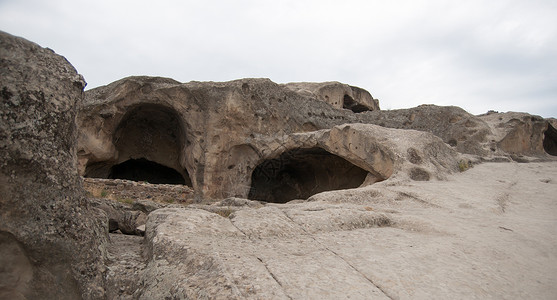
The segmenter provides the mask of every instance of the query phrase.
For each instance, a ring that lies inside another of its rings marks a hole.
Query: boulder
[[[97,218],[100,213],[91,207],[84,197],[76,162],[77,129],[75,119],[78,105],[83,98],[84,80],[63,57],[24,39],[0,32],[0,155],[0,248],[3,252],[0,273],[0,298],[25,299],[100,299],[104,297],[103,279],[106,235],[107,229]]]
[[[141,205],[129,204],[121,203],[113,200],[100,198],[92,198],[88,200],[92,203],[92,206],[102,210],[106,216],[105,222],[108,226],[108,231],[113,232],[120,230],[121,233],[129,235],[142,235],[137,229],[137,227],[145,224],[147,216],[149,212],[143,212]]]
[[[132,209],[140,211],[146,214],[148,214],[155,210],[163,207],[164,206],[160,203],[144,199],[141,199],[134,202],[133,201]]]

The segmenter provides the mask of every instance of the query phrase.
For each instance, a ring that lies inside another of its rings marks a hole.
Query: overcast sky
[[[379,101],[382,109],[408,108],[422,104],[457,105],[474,114],[480,114],[491,110],[528,112],[546,117],[557,117],[557,0],[470,0],[466,1],[416,0],[402,1],[252,0],[220,1],[212,0],[184,1],[98,0],[92,1],[70,0],[0,0],[0,30],[29,39],[66,57],[86,79],[89,89],[132,75],[146,75],[170,77],[179,81],[225,81],[248,77],[265,77],[279,83],[302,81],[339,81],[367,89]]]

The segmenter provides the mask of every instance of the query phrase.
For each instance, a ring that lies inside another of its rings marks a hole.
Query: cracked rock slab
[[[311,201],[282,204],[269,204],[259,207],[240,207],[227,218],[206,210],[187,208],[163,208],[150,213],[146,228],[147,265],[140,281],[141,288],[135,293],[142,299],[162,298],[265,299],[466,299],[474,298],[534,299],[551,299],[556,292],[557,257],[555,237],[556,217],[555,187],[557,163],[495,163],[481,164],[465,172],[451,176],[447,181],[409,181],[396,185],[385,181],[370,187],[317,194]],[[505,210],[501,212],[499,196],[506,193]],[[550,179],[550,183],[539,180]]]
[[[184,298],[199,298],[207,296],[225,299],[337,299],[341,298],[362,299],[377,299],[388,298],[372,281],[319,241],[302,226],[275,207],[267,207],[259,209],[246,209],[235,212],[230,219],[203,210],[170,208],[158,210],[152,213],[149,218],[146,235],[151,258],[143,278],[144,290],[141,299],[147,299],[153,296],[177,295]],[[322,210],[313,212],[317,214],[323,214]],[[375,212],[366,212],[371,215]]]

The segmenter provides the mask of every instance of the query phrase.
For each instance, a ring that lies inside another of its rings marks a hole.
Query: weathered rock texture
[[[483,121],[460,108],[452,106],[442,107],[431,105],[422,105],[415,108],[373,112],[371,117],[371,123],[390,128],[409,129],[430,132],[439,137],[446,143],[453,147],[459,152],[464,153],[486,156],[490,154],[487,137],[491,132],[489,126]]]
[[[346,262],[308,236],[303,227],[293,222],[291,218],[299,219],[314,231],[335,231],[342,227],[351,229],[384,226],[390,225],[390,220],[382,214],[369,211],[346,208],[338,223],[326,228],[314,227],[321,221],[318,215],[327,216],[321,212],[289,215],[274,207],[268,207],[255,210],[239,210],[232,220],[201,210],[165,209],[154,212],[149,219],[147,240],[150,260],[142,279],[141,299],[151,299],[155,297],[176,297],[180,299],[214,297],[225,299],[263,298],[267,299],[350,298],[386,298],[379,289]],[[258,224],[251,222],[251,220],[267,220]],[[275,243],[279,237],[285,243]],[[296,271],[290,268],[296,264]],[[311,258],[307,253],[315,253]],[[297,244],[295,248],[289,244]]]
[[[0,212],[0,299],[99,299],[104,296],[103,283],[103,252],[102,245],[106,230],[98,221],[99,213],[89,207],[83,196],[76,163],[76,150],[77,132],[75,120],[77,104],[83,97],[84,80],[63,57],[28,41],[0,32]]]
[[[492,149],[499,149],[504,152],[511,154],[532,155],[542,155],[546,153],[555,156],[554,147],[556,140],[555,130],[549,122],[538,116],[534,116],[526,113],[515,113],[517,112],[501,113],[489,112],[488,114],[477,116],[489,125],[492,133],[491,140],[496,145],[492,145]]]
[[[554,152],[555,139],[548,121],[536,116],[525,115],[519,119],[498,117],[492,114],[476,117],[457,107],[443,107],[427,105],[402,110],[380,111],[377,102],[367,91],[339,83],[293,83],[278,85],[266,79],[245,79],[223,83],[205,82],[178,83],[170,78],[131,77],[86,92],[86,101],[79,114],[79,158],[81,174],[91,177],[120,178],[191,185],[199,198],[220,199],[233,196],[281,202],[294,198],[306,198],[320,191],[356,187],[362,184],[366,172],[379,181],[387,179],[394,170],[389,166],[395,158],[389,152],[380,136],[372,142],[368,139],[353,141],[347,138],[349,133],[332,134],[331,127],[349,123],[367,123],[395,129],[411,129],[433,133],[458,152],[482,157],[518,155],[546,156]],[[428,175],[414,168],[412,178],[427,179]],[[274,199],[277,190],[289,195]],[[279,183],[270,186],[265,183],[275,180]],[[374,153],[374,157],[364,155],[358,152]],[[302,182],[301,177],[306,178],[313,182]],[[267,190],[260,189],[262,181]],[[351,109],[357,106],[369,109]],[[381,131],[382,137],[390,131]]]
[[[315,83],[303,82],[301,83],[290,83],[283,85],[289,89],[303,95],[323,101],[338,109],[347,109],[356,113],[360,113],[366,111],[372,111],[379,110],[379,104],[378,100],[373,98],[369,92],[363,89],[336,82]]]
[[[353,112],[348,110],[340,111],[319,100],[307,98],[265,79],[247,79],[224,83],[195,83],[181,84],[169,79],[157,78],[131,77],[88,92],[79,119],[80,134],[79,139],[79,157],[81,172],[86,176],[113,177],[114,167],[133,159],[145,159],[172,169],[183,176],[187,184],[190,180],[195,192],[205,198],[224,198],[230,196],[247,196],[250,189],[249,182],[252,172],[260,162],[277,153],[277,149],[259,149],[255,144],[263,139],[278,138],[296,133],[316,130],[354,121]]]
[[[317,194],[309,202],[266,205],[262,207],[233,207],[236,211],[227,218],[203,210],[170,208],[154,211],[148,219],[146,235],[148,258],[136,295],[141,299],[163,298],[280,299],[456,299],[485,298],[521,299],[526,298],[551,299],[557,291],[554,276],[557,272],[557,242],[554,238],[557,184],[557,163],[490,163],[477,166],[467,172],[451,175],[450,180],[424,182],[414,181],[393,185],[388,180],[365,188]]]

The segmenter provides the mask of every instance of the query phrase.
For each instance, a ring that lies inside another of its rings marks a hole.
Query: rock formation
[[[0,121],[0,299],[98,299],[104,296],[103,269],[103,241],[106,237],[104,225],[98,212],[91,209],[83,196],[76,161],[77,130],[75,120],[77,105],[83,97],[84,80],[66,60],[52,51],[22,39],[0,32],[0,88],[1,92]]]
[[[146,236],[149,257],[137,296],[141,299],[151,299],[155,297],[249,299],[365,299],[520,298],[551,299],[557,291],[552,275],[557,274],[554,231],[550,226],[555,226],[555,194],[557,190],[557,164],[485,163],[446,181],[428,182],[411,181],[393,185],[388,180],[360,189],[321,193],[312,197],[311,201],[259,207],[233,206],[230,202],[217,204],[237,210],[227,218],[201,209],[166,208],[154,211],[148,219]]]
[[[552,151],[553,148],[549,145],[555,144],[556,139],[553,133],[555,130],[549,122],[538,116],[534,116],[526,113],[517,113],[513,112],[505,113],[488,112],[487,114],[478,117],[488,124],[492,133],[491,142],[497,144],[492,146],[495,149],[499,149],[505,153],[522,155],[539,156],[545,154],[555,155]]]
[[[314,83],[304,82],[302,83],[290,83],[283,85],[289,89],[303,95],[323,101],[338,109],[347,109],[357,113],[379,110],[379,104],[378,100],[373,98],[369,92],[360,88],[336,82]]]
[[[81,174],[88,177],[111,178],[182,183],[191,186],[199,199],[222,199],[228,197],[240,197],[264,200],[260,192],[269,196],[272,189],[288,189],[288,200],[306,198],[320,191],[358,186],[364,182],[360,179],[333,183],[346,173],[356,177],[374,176],[373,182],[387,179],[394,170],[378,170],[392,163],[394,159],[379,138],[372,144],[366,139],[353,142],[341,134],[331,134],[331,127],[349,123],[361,123],[399,129],[410,129],[432,133],[457,152],[483,158],[525,155],[542,157],[552,153],[555,139],[548,121],[536,116],[525,115],[514,117],[497,114],[474,116],[457,107],[444,107],[425,105],[409,109],[381,111],[376,100],[365,90],[339,83],[293,83],[278,85],[266,79],[245,79],[222,83],[208,82],[179,83],[170,78],[131,77],[86,92],[86,100],[79,113],[79,162]],[[266,186],[270,179],[277,182],[263,192],[257,185],[263,181]],[[291,169],[304,160],[304,173]],[[372,156],[355,153],[363,150],[379,151]],[[313,177],[313,183],[301,183],[299,177]],[[148,168],[149,176],[141,175]]]
[[[383,111],[368,91],[338,82],[277,84],[267,79],[244,79],[227,82],[181,82],[160,77],[129,77],[83,93],[85,81],[63,57],[25,40],[1,32],[0,181],[0,299],[163,299],[212,298],[232,299],[445,298],[547,298],[557,293],[553,279],[557,273],[554,236],[556,183],[557,121],[521,113],[496,113],[474,116],[459,108],[427,105],[406,109]],[[486,163],[461,174],[474,165],[485,161],[514,163]],[[85,176],[86,198],[79,175]],[[546,163],[515,164],[534,161],[553,161]]]

